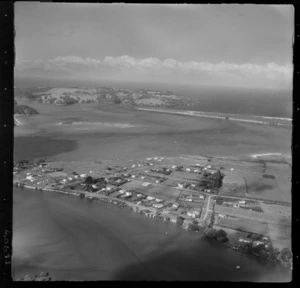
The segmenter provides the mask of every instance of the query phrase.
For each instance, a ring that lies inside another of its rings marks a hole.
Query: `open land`
[[[81,162],[64,162],[60,161],[46,162],[42,161],[38,164],[29,165],[24,168],[15,167],[14,180],[16,185],[55,192],[70,193],[93,200],[98,199],[124,207],[128,207],[132,210],[151,217],[158,217],[171,222],[178,223],[179,216],[184,219],[182,226],[188,230],[190,224],[195,223],[200,227],[204,227],[208,225],[227,228],[239,231],[258,234],[268,238],[278,248],[290,247],[291,211],[290,202],[280,199],[262,199],[253,195],[223,195],[217,181],[220,177],[226,180],[226,175],[230,173],[232,161],[223,159],[220,167],[220,159],[201,157],[161,157],[157,156],[131,161],[109,161],[93,162],[89,161]],[[256,163],[249,157],[248,162],[249,176],[254,165],[261,165],[260,163]],[[246,164],[243,173],[248,169]]]

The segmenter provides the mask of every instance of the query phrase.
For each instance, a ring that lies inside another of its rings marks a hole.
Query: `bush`
[[[194,223],[190,224],[189,225],[189,230],[193,231],[197,231],[198,233],[199,229],[199,226],[196,224],[192,224]]]
[[[183,222],[184,222],[184,218],[180,216],[178,216],[177,219],[176,223],[178,226],[182,226]]]
[[[283,248],[280,253],[280,257],[283,261],[288,262],[292,257],[292,253],[289,248]]]

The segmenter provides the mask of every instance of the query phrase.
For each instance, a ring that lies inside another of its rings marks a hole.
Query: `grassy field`
[[[248,232],[251,232],[259,234],[266,235],[268,234],[268,224],[262,222],[245,219],[240,218],[234,219],[223,218],[219,218],[219,221],[217,225],[225,227],[232,229]]]

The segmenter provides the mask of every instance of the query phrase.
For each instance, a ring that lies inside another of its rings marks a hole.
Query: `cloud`
[[[172,75],[181,75],[186,78],[195,79],[200,76],[204,76],[204,78],[210,77],[215,80],[219,79],[223,81],[231,81],[233,82],[238,80],[246,82],[249,81],[254,83],[256,81],[263,83],[265,81],[271,81],[280,83],[284,82],[289,85],[292,83],[293,67],[291,64],[283,65],[279,65],[275,63],[260,64],[248,63],[241,64],[224,62],[215,63],[190,61],[184,62],[169,58],[164,60],[152,57],[139,59],[126,55],[116,57],[108,56],[103,59],[85,58],[74,56],[60,56],[48,60],[22,61],[16,60],[16,71],[23,71],[29,68],[39,68],[50,71],[55,71],[59,70],[68,71],[71,73],[79,73],[83,71],[93,71],[96,73],[106,71],[108,67],[117,74],[122,73],[132,75],[138,75],[147,77],[153,75],[172,78]]]

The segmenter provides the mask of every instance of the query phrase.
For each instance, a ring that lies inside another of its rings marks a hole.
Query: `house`
[[[133,175],[130,177],[134,178],[137,176]]]
[[[255,246],[257,246],[263,244],[265,243],[261,241],[254,241],[253,244]]]
[[[86,176],[86,174],[80,174],[81,179],[82,178],[85,178]]]
[[[179,188],[183,188],[183,184],[179,183],[177,184]]]
[[[120,194],[124,194],[125,192],[126,191],[122,189],[120,190],[119,191]]]
[[[191,198],[186,198],[185,201],[189,202],[193,202],[193,199]]]
[[[186,171],[190,172],[192,170],[190,168],[186,168]]]
[[[204,196],[203,195],[199,195],[200,200],[201,199],[204,199]]]
[[[156,198],[155,201],[159,203],[164,201],[161,199]]]
[[[135,165],[130,166],[133,168],[134,168],[137,166]]]
[[[197,211],[188,211],[187,214],[187,216],[195,218],[199,216],[200,213]]]
[[[152,160],[152,158],[148,158],[145,160],[150,161]]]
[[[244,199],[243,201],[239,201],[239,204],[245,204],[246,202]]]
[[[158,180],[156,180],[155,183],[159,184],[161,182]]]
[[[251,243],[252,241],[247,239],[239,238],[239,240],[237,241],[247,243]]]
[[[143,176],[141,176],[141,179],[145,179],[145,177]]]
[[[153,204],[154,209],[155,208],[159,208],[157,209],[162,208],[163,208],[163,204]]]
[[[137,197],[143,197],[143,195],[141,194],[137,194]]]
[[[219,214],[218,213],[219,217],[223,218],[227,217],[223,214]]]
[[[146,199],[151,201],[152,200],[156,199],[154,198],[156,197],[149,196],[148,195]]]
[[[177,165],[173,165],[172,168],[172,169],[176,169],[177,167]]]
[[[151,184],[147,182],[144,182],[143,181],[142,186],[147,187]]]

